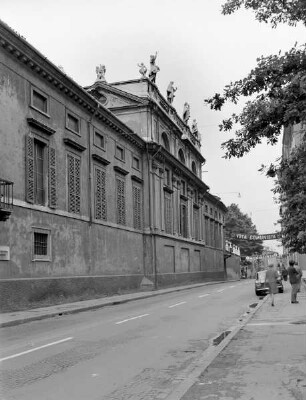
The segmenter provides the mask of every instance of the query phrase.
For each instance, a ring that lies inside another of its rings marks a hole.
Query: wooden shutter
[[[54,148],[50,147],[49,146],[48,162],[49,160],[48,171],[49,179],[48,183],[49,195],[49,207],[52,208],[56,208],[57,204],[57,200],[56,175],[56,153]]]
[[[26,136],[25,154],[26,158],[26,186],[25,184],[26,192],[26,201],[33,204],[34,202],[34,141],[33,137],[29,136]]]

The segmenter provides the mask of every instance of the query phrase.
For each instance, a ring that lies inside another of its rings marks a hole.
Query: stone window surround
[[[48,262],[52,260],[51,251],[51,229],[34,226],[32,226],[31,238],[32,252],[32,261],[37,262],[43,261],[44,262]],[[36,233],[47,234],[47,255],[35,255],[34,246],[34,234]]]
[[[49,95],[44,92],[33,85],[31,83],[30,102],[30,107],[47,117],[50,118],[50,99]],[[33,101],[34,96],[34,92],[38,93],[38,94],[46,99],[47,108],[47,112],[45,112],[42,110],[34,106]]]

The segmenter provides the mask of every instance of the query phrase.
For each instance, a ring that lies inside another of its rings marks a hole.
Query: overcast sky
[[[236,109],[229,107],[221,112],[211,111],[204,103],[204,99],[219,91],[230,82],[244,77],[256,64],[256,58],[262,55],[276,54],[280,50],[289,50],[297,40],[300,44],[306,39],[304,26],[292,27],[283,25],[273,30],[269,25],[256,23],[253,12],[240,11],[230,16],[222,16],[221,11],[222,0],[156,0],[149,2],[137,0],[56,0],[49,1],[33,0],[0,0],[0,18],[20,34],[57,66],[61,65],[67,74],[82,86],[91,85],[96,80],[95,69],[98,64],[106,64],[106,81],[112,82],[139,78],[137,63],[144,62],[148,68],[150,55],[158,51],[156,63],[160,68],[156,82],[162,94],[166,94],[166,86],[172,80],[178,88],[173,104],[181,116],[185,100],[191,105],[191,119],[197,119],[202,139],[202,153],[207,161],[203,168],[203,180],[209,185],[211,194],[218,194],[226,205],[235,203],[252,218],[260,234],[275,232],[281,228],[275,225],[278,219],[278,206],[274,203],[272,191],[273,181],[258,172],[260,165],[272,162],[281,155],[281,143],[273,147],[263,144],[241,159],[224,160],[220,144],[231,137],[218,131],[218,124]],[[266,240],[265,244],[280,252],[276,242]]]

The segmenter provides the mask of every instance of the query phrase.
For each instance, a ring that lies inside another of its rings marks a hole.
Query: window
[[[166,192],[164,192],[164,209],[165,227],[165,232],[169,234],[172,234],[172,201],[171,194]]]
[[[35,88],[32,88],[31,91],[31,106],[37,110],[43,113],[48,115],[49,113],[49,97],[41,91]]]
[[[138,157],[134,156],[133,155],[132,163],[132,167],[135,169],[140,170],[140,159]]]
[[[134,185],[133,186],[133,225],[135,229],[141,229],[142,227],[142,188],[138,186]]]
[[[181,204],[180,213],[180,232],[183,237],[187,237],[188,235],[188,224],[187,207],[185,203]]]
[[[197,171],[196,164],[193,160],[192,163],[192,172],[196,175],[197,175]]]
[[[51,257],[50,235],[50,231],[45,229],[35,228],[33,228],[33,260],[41,260],[50,261]]]
[[[26,154],[26,199],[29,203],[36,204],[45,205],[48,203],[49,208],[56,208],[57,199],[56,166],[56,153],[54,148],[48,145],[48,142],[46,142],[30,135],[26,137],[26,146],[25,150]]]
[[[115,157],[122,161],[126,160],[125,159],[125,153],[124,148],[118,145],[116,147]]]
[[[98,219],[106,220],[107,218],[107,214],[106,193],[106,171],[100,168],[96,167],[95,170],[95,218]]]
[[[185,158],[184,153],[182,149],[180,149],[178,153],[178,157],[180,161],[184,164],[185,164]]]
[[[165,148],[166,149],[169,151],[170,151],[170,146],[168,137],[166,133],[164,131],[162,134],[162,144]]]
[[[186,182],[182,180],[181,183],[181,194],[185,196],[186,196]]]
[[[105,149],[105,139],[104,135],[96,131],[95,130],[94,137],[94,144],[98,147],[102,149]]]
[[[165,169],[164,184],[168,186],[171,186],[171,181],[170,176],[171,178],[170,171],[170,170],[166,168]]]
[[[66,128],[67,128],[75,133],[80,133],[80,119],[77,117],[68,112],[67,111],[66,122]]]
[[[205,241],[206,245],[210,246],[211,244],[210,227],[210,221],[208,217],[205,217]]]
[[[81,189],[80,168],[81,162],[80,158],[72,154],[67,154],[68,189],[68,212],[76,213],[76,214],[80,213],[80,197]]]
[[[194,208],[193,212],[194,224],[193,223],[194,231],[194,236],[195,240],[199,240],[200,238],[200,234],[199,213],[199,209],[195,208]]]
[[[117,219],[117,223],[123,225],[127,224],[126,223],[126,217],[125,196],[125,180],[117,176],[116,179],[116,191]]]

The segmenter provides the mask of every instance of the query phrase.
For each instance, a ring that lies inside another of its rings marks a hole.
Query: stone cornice
[[[55,134],[56,130],[39,121],[34,118],[27,118],[27,120],[28,124],[40,130],[49,135]]]
[[[67,97],[74,101],[78,106],[83,108],[87,112],[108,125],[119,134],[121,134],[128,140],[141,149],[145,147],[144,141],[114,115],[111,111],[107,109],[92,96],[88,93],[70,77],[64,73],[43,55],[31,45],[22,37],[15,32],[6,24],[0,21],[0,46],[18,60],[40,77],[47,81],[49,85],[55,87]]]
[[[86,147],[75,141],[69,138],[64,138],[63,140],[66,145],[71,147],[78,151],[83,152],[86,148]]]

